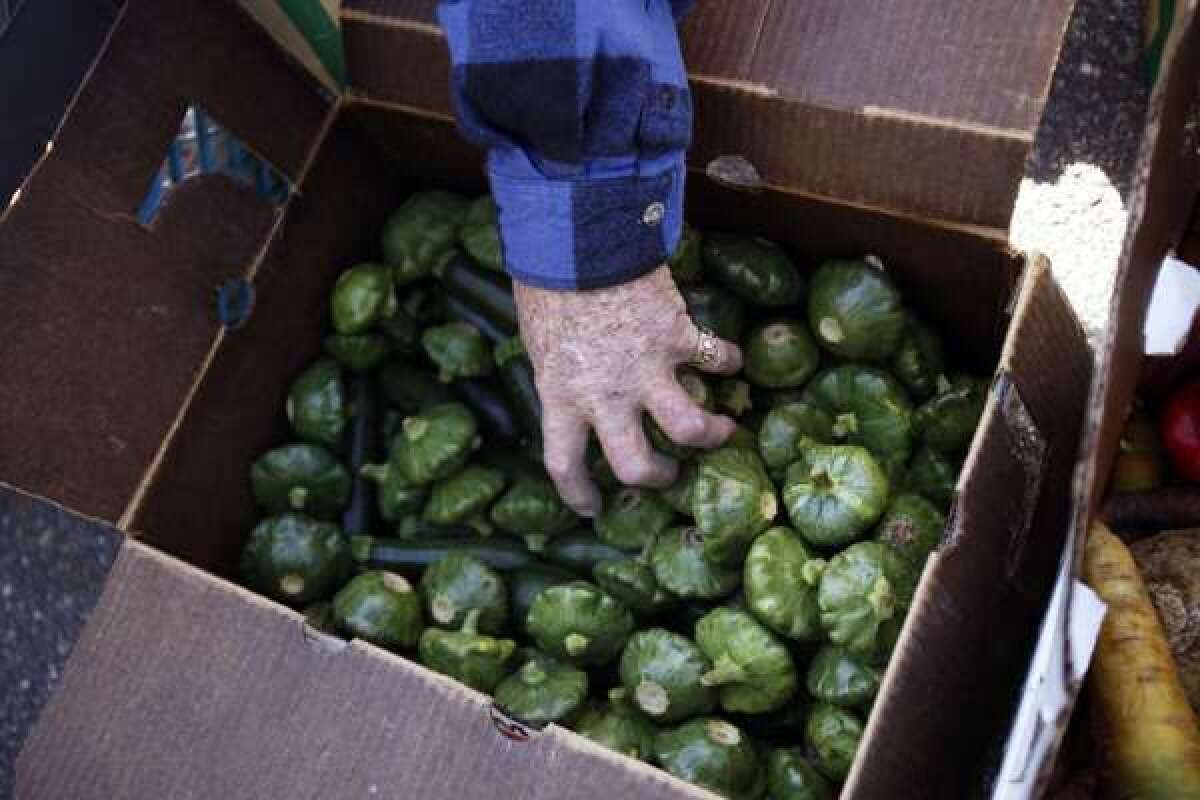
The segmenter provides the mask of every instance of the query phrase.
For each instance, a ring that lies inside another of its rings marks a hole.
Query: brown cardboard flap
[[[100,602],[69,661],[58,690],[29,739],[17,765],[16,794],[26,800],[197,797],[236,799],[382,797],[436,800],[670,798],[712,798],[650,767],[624,758],[554,726],[523,743],[503,737],[491,721],[489,698],[397,657],[358,642],[347,646],[306,632],[300,615],[127,539],[113,569]]]
[[[950,222],[1006,229],[1023,169],[1044,105],[1073,0],[1024,0],[1002,3],[925,0],[883,5],[871,0],[744,0],[699,0],[683,29],[684,50],[695,94],[696,124],[692,161],[701,166],[714,157],[733,153],[748,157],[771,187]],[[352,94],[404,113],[450,114],[447,54],[433,14],[434,0],[349,0],[341,12]]]
[[[188,561],[222,574],[233,574],[241,543],[257,517],[246,475],[254,459],[291,436],[283,410],[290,381],[319,353],[329,307],[329,293],[339,272],[357,262],[378,257],[378,234],[385,215],[399,204],[403,182],[396,179],[365,137],[342,122],[332,127],[310,171],[288,208],[286,220],[255,272],[256,305],[246,324],[225,336],[155,472],[148,477],[147,490],[126,513],[131,530],[144,531],[147,540]],[[211,496],[215,491],[222,501],[198,517],[195,498]]]
[[[1093,385],[1076,483],[1076,511],[1073,521],[1077,542],[1077,557],[1081,557],[1087,525],[1103,494],[1122,430],[1131,408],[1142,367],[1144,323],[1149,301],[1163,258],[1180,243],[1195,209],[1200,183],[1200,83],[1200,23],[1196,21],[1196,3],[1186,4],[1187,14],[1178,20],[1165,49],[1160,79],[1151,97],[1146,130],[1132,180],[1127,229],[1110,303],[1109,322],[1100,345],[1096,379]]]
[[[331,108],[310,77],[285,59],[253,21],[228,0],[200,4],[178,0],[129,0],[88,80],[80,90],[46,157],[28,178],[15,202],[0,215],[0,290],[7,308],[0,326],[2,377],[0,381],[0,477],[89,514],[116,521],[177,415],[218,332],[213,296],[219,281],[246,273],[276,223],[276,212],[250,188],[219,176],[199,176],[176,186],[151,227],[141,226],[135,215],[189,104],[196,103],[294,180],[302,175]]]
[[[1044,259],[1034,256],[1022,284],[1006,348],[987,409],[959,483],[960,496],[951,520],[948,541],[930,561],[879,698],[844,798],[907,797],[913,786],[922,786],[922,797],[960,797],[979,765],[965,755],[984,751],[1005,720],[1012,684],[1022,677],[1062,552],[1070,504],[1070,475],[1074,467],[1092,360],[1084,333]],[[919,631],[937,631],[936,640],[919,636]]]

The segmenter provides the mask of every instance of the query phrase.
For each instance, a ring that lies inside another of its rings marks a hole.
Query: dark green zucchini
[[[595,536],[594,532],[581,530],[551,539],[545,546],[542,556],[549,561],[577,572],[590,581],[593,568],[600,562],[628,558],[628,553],[599,541]]]
[[[350,504],[343,514],[342,529],[347,538],[369,534],[374,521],[375,495],[376,488],[373,482],[360,475],[360,469],[366,464],[373,463],[378,454],[379,439],[377,435],[380,406],[373,376],[365,374],[355,376],[350,388],[350,403],[356,412],[347,431],[348,466],[352,479]]]
[[[419,571],[451,553],[468,553],[489,566],[502,571],[511,571],[528,565],[535,559],[521,544],[511,539],[500,537],[485,538],[477,537],[440,537],[417,540],[360,536],[351,540],[351,549],[355,562],[364,568],[413,573]]]
[[[396,409],[405,417],[418,414],[430,407],[455,400],[454,394],[447,385],[442,383],[426,368],[404,360],[396,360],[385,363],[377,372],[381,392],[388,404]]]
[[[474,307],[467,300],[448,294],[444,294],[441,299],[446,317],[451,320],[465,322],[475,327],[487,338],[494,343],[501,342],[516,334],[516,329],[494,320]]]
[[[540,442],[542,407],[536,386],[533,368],[519,336],[514,336],[497,345],[494,354],[501,381],[511,401],[523,429],[534,442]]]
[[[482,378],[465,378],[454,382],[451,386],[475,414],[486,432],[493,442],[505,444],[515,443],[520,438],[521,428],[506,395],[494,381]]]
[[[447,294],[465,302],[478,312],[487,316],[494,322],[516,332],[518,321],[515,303],[507,277],[481,267],[459,252],[442,264],[435,268],[435,272]]]
[[[474,528],[465,524],[441,524],[429,522],[423,519],[419,515],[413,514],[404,517],[396,523],[395,529],[397,537],[407,542],[423,542],[440,539],[450,539],[459,540],[480,538],[480,533]]]

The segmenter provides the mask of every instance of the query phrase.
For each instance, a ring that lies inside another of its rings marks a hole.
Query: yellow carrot
[[[1090,673],[1090,696],[1094,714],[1103,736],[1106,759],[1106,779],[1101,780],[1110,797],[1120,800],[1200,800],[1200,729],[1184,693],[1160,621],[1129,550],[1103,523],[1095,522],[1091,529],[1084,556],[1084,578],[1108,606]]]

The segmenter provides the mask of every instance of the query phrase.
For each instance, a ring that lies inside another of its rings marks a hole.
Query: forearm
[[[684,153],[690,140],[691,105],[674,19],[688,3],[675,0],[579,0],[562,4],[532,4],[518,0],[459,0],[440,4],[439,15],[448,38],[453,66],[455,99],[461,130],[488,151],[489,176],[497,203],[506,263],[513,276],[528,285],[555,289],[599,288],[619,284],[645,274],[665,261],[678,242],[683,222]]]

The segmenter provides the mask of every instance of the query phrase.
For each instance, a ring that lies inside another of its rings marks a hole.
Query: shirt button
[[[674,92],[669,88],[663,88],[660,93],[660,101],[664,108],[669,109],[673,107],[675,96]]]
[[[661,202],[654,202],[647,206],[643,214],[642,220],[645,225],[653,227],[659,225],[662,221],[665,215],[665,205]]]

